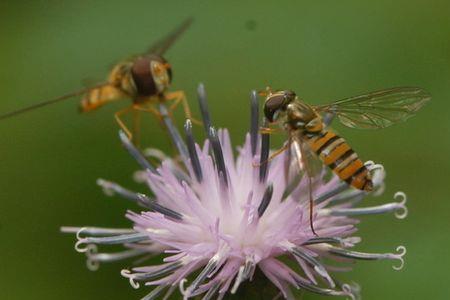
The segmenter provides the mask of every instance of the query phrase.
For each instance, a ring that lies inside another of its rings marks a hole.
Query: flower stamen
[[[206,133],[209,137],[210,131],[210,129],[212,125],[208,107],[206,93],[204,85],[200,83],[197,89],[198,97],[199,104],[203,122]]]
[[[179,153],[183,159],[184,162],[186,162],[188,157],[189,157],[188,152],[186,145],[181,137],[179,132],[178,130],[174,125],[171,118],[169,117],[168,113],[167,108],[164,103],[160,103],[159,108],[159,110],[163,118],[163,121],[167,128],[170,136],[171,137],[173,142]]]
[[[367,215],[382,214],[391,212],[395,212],[395,216],[399,219],[404,219],[407,215],[408,211],[406,205],[406,195],[402,192],[398,192],[394,195],[394,199],[399,197],[403,198],[401,202],[397,202],[389,203],[377,206],[360,208],[336,208],[322,209],[320,212],[321,214],[335,216],[350,216]]]
[[[119,137],[123,145],[129,153],[143,169],[148,170],[153,173],[157,173],[156,169],[154,168],[144,156],[131,142],[125,133],[121,130],[119,130]]]
[[[225,164],[224,158],[220,141],[217,135],[217,132],[214,127],[210,127],[209,134],[209,139],[210,139],[213,152],[216,165],[219,176],[225,185],[226,186],[228,186],[228,175]]]
[[[262,199],[258,208],[258,215],[260,219],[264,213],[269,205],[271,201],[273,193],[273,185],[271,184],[269,184],[265,191]]]
[[[349,189],[349,185],[346,183],[341,183],[338,185],[333,189],[329,191],[325,192],[316,198],[314,201],[315,204],[319,204]]]
[[[251,110],[250,125],[250,130],[251,148],[252,156],[255,156],[257,147],[257,144],[259,132],[259,105],[257,92],[254,89],[251,93],[250,98],[251,98],[250,105]]]
[[[401,264],[398,266],[393,266],[393,269],[398,270],[402,270],[404,263],[404,258],[403,258],[406,253],[406,249],[403,245],[396,248],[397,253],[368,253],[353,251],[345,249],[329,246],[328,251],[333,254],[347,258],[355,259],[368,260],[386,260],[384,259],[393,260],[398,260]]]
[[[217,256],[213,256],[213,257],[202,270],[198,276],[194,279],[190,286],[186,289],[182,293],[185,299],[189,298],[195,291],[198,287],[199,285],[203,283],[216,268],[219,261],[218,257]]]
[[[316,259],[299,248],[295,247],[290,249],[290,252],[295,256],[303,260],[307,263],[312,266],[317,273],[325,279],[326,279],[331,287],[335,287],[335,284],[328,272],[326,270],[324,266]]]
[[[92,227],[78,227],[62,226],[60,229],[61,232],[66,233],[73,233],[77,234],[77,239],[81,239],[80,234],[84,233],[91,236],[102,236],[115,235],[131,233],[135,233],[136,231],[132,229],[123,228],[125,229],[118,228],[114,228]]]
[[[265,133],[261,135],[261,150],[259,168],[259,177],[261,184],[265,181],[267,176],[267,172],[270,162],[268,161],[270,149],[270,134],[266,133]],[[265,127],[267,123],[266,119],[263,124]]]
[[[330,296],[345,296],[349,297],[353,300],[355,300],[356,296],[354,295],[352,290],[349,285],[346,284],[342,285],[342,290],[331,289],[318,287],[318,286],[311,284],[306,281],[299,278],[295,278],[295,280],[299,287],[314,293]]]
[[[83,253],[87,251],[90,244],[110,245],[119,244],[124,244],[137,242],[149,240],[148,234],[142,233],[137,233],[118,235],[114,236],[98,237],[88,237],[80,238],[79,236],[84,228],[82,228],[77,235],[78,240],[75,245],[75,249],[79,252]],[[85,247],[81,249],[81,245],[88,245]]]
[[[203,174],[198,155],[196,148],[194,139],[192,131],[192,123],[190,120],[186,120],[185,127],[184,125],[186,136],[186,141],[188,149],[191,164],[195,175],[198,182],[202,182],[203,178]]]
[[[88,244],[86,253],[87,259],[87,265],[89,270],[94,271],[99,268],[100,263],[104,263],[113,262],[125,259],[142,255],[147,253],[149,251],[146,249],[138,249],[140,248],[126,250],[113,253],[98,253],[98,248],[92,244]]]
[[[164,290],[167,287],[164,285],[160,285],[156,287],[150,292],[150,293],[141,299],[142,300],[153,300],[157,298]]]

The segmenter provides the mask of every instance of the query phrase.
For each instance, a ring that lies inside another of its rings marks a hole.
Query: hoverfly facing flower
[[[177,105],[182,104],[185,114],[188,119],[192,119],[184,91],[167,92],[172,79],[172,70],[170,65],[163,56],[166,52],[181,35],[192,23],[191,17],[183,22],[176,28],[149,48],[147,52],[132,57],[116,64],[110,72],[106,81],[53,99],[42,102],[14,111],[0,115],[0,120],[15,116],[22,113],[77,96],[84,95],[80,103],[80,112],[88,112],[96,109],[110,102],[126,98],[132,99],[132,105],[115,113],[115,118],[118,124],[131,139],[133,135],[122,120],[122,116],[127,113],[134,112],[133,119],[134,124],[133,129],[133,133],[139,133],[139,112],[148,112],[158,116],[162,116],[159,111],[152,106],[156,103],[160,103],[169,101],[173,101],[168,111],[173,111]]]
[[[321,162],[331,168],[338,177],[354,188],[370,192],[373,188],[371,172],[346,141],[327,127],[335,115],[341,123],[349,128],[372,129],[378,129],[387,127],[406,120],[414,115],[431,97],[425,90],[415,87],[399,87],[372,92],[358,96],[340,100],[324,105],[310,105],[299,99],[293,91],[286,90],[273,92],[268,88],[264,105],[264,115],[271,124],[279,124],[289,135],[288,141],[284,147],[278,151],[275,155],[292,148],[299,167],[309,178],[311,230],[315,232],[312,222],[313,206],[312,185],[313,171],[311,157],[317,156]],[[273,132],[275,128],[263,128],[262,131],[268,133]]]

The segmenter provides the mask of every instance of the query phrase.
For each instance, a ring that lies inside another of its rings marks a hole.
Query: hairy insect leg
[[[192,117],[191,111],[185,94],[183,91],[177,91],[173,92],[170,92],[165,95],[166,100],[172,100],[174,101],[169,108],[169,111],[171,115],[172,113],[180,103],[182,104],[184,112],[186,118],[192,121],[192,123],[199,125],[203,125],[204,124],[200,121]]]

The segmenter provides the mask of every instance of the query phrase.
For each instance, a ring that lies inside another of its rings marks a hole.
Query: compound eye
[[[267,99],[265,103],[265,107],[271,110],[276,110],[280,109],[284,105],[285,99],[283,96],[279,95],[273,95]]]
[[[279,109],[284,109],[285,103],[285,99],[284,95],[282,95],[276,94],[269,97],[266,101],[264,107],[264,112],[267,119],[271,122],[273,122],[277,111],[281,110]]]

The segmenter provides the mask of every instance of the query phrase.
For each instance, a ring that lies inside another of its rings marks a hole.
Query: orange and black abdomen
[[[368,169],[357,155],[351,148],[344,139],[329,130],[323,130],[319,133],[308,135],[306,138],[310,147],[326,165],[330,167],[339,178],[355,188],[367,191],[371,191],[373,187],[370,173]]]

